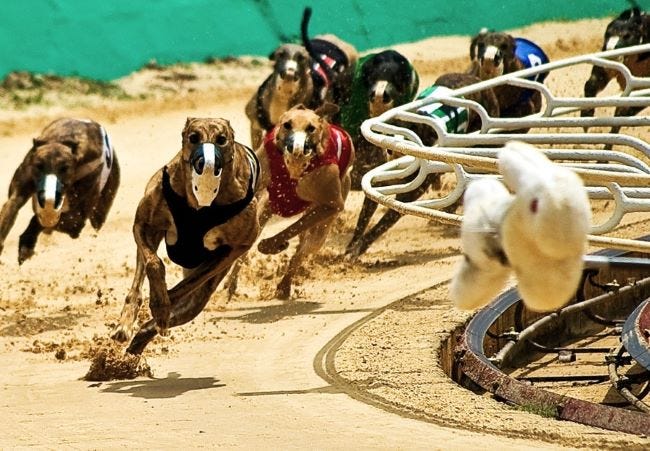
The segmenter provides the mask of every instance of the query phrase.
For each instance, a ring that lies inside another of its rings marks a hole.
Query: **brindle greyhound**
[[[260,230],[258,215],[258,189],[259,163],[253,151],[234,140],[234,132],[226,119],[188,118],[182,133],[182,148],[171,161],[150,179],[136,212],[133,230],[137,249],[137,258],[134,280],[125,301],[120,320],[112,335],[116,341],[125,342],[131,338],[142,301],[141,289],[145,276],[149,279],[150,289],[149,305],[153,318],[142,326],[129,345],[127,352],[139,355],[157,333],[165,334],[168,328],[185,324],[197,316],[204,308],[212,294],[235,260],[249,249],[257,238]],[[168,291],[166,282],[164,262],[155,252],[164,238],[170,260],[183,267],[184,279]]]
[[[547,63],[549,59],[540,47],[532,42],[522,38],[515,38],[508,34],[483,30],[472,39],[470,46],[470,57],[472,64],[469,73],[478,76],[481,80],[485,80],[531,67]],[[540,91],[509,85],[501,85],[494,88],[494,92],[499,102],[501,117],[523,117],[540,111],[542,104]],[[530,79],[542,83],[546,77],[548,73],[540,73]],[[521,129],[518,133],[526,133],[527,129]]]
[[[33,255],[38,236],[41,232],[50,233],[55,230],[77,239],[88,218],[94,229],[99,230],[105,221],[117,191],[120,181],[119,165],[107,134],[102,126],[91,120],[64,119],[55,120],[45,128],[39,137],[33,140],[33,145],[15,172],[10,184],[8,199],[0,212],[0,252],[20,209],[32,197],[34,215],[25,231],[20,235],[18,259],[19,265]]]
[[[308,7],[304,12],[301,27],[304,47],[296,44],[283,44],[268,57],[274,62],[273,71],[264,81],[246,105],[245,112],[251,123],[251,144],[256,151],[261,144],[265,134],[277,124],[281,115],[294,106],[301,104],[314,109],[326,102],[340,103],[345,100],[348,91],[351,74],[357,59],[357,51],[352,45],[331,34],[317,36],[313,39],[308,38],[307,29],[311,11]]]
[[[351,139],[343,129],[330,123],[327,119],[339,110],[335,105],[327,103],[315,111],[308,109],[300,104],[282,115],[279,124],[266,135],[263,147],[259,148],[258,155],[264,176],[262,183],[268,194],[261,215],[260,223],[264,225],[273,214],[286,218],[301,215],[299,219],[275,235],[260,241],[258,248],[263,254],[275,254],[287,249],[291,238],[299,236],[298,248],[290,261],[287,271],[277,286],[276,297],[280,299],[290,299],[293,278],[305,258],[317,252],[323,245],[333,222],[343,209],[350,187],[350,171],[354,158],[354,150]],[[230,295],[235,294],[239,262],[229,277],[228,286]]]
[[[377,204],[365,197],[351,241],[347,246],[345,253],[348,259],[354,260],[364,253],[379,238],[398,221],[402,214],[390,208],[371,229],[366,232],[371,218],[377,208]],[[467,133],[480,129],[481,125],[480,117],[471,110],[468,111],[464,108],[452,108],[439,105],[433,110],[426,108],[418,110],[419,114],[429,115],[437,120],[446,120],[445,126],[448,131],[455,133]],[[479,78],[469,74],[450,73],[440,76],[433,85],[420,93],[418,99],[424,98],[431,95],[438,89],[448,88],[454,89],[480,82]],[[483,106],[491,117],[499,117],[499,105],[495,94],[490,88],[466,96],[467,99],[476,101]],[[403,202],[411,202],[417,199],[439,180],[439,176],[431,173],[417,189],[397,195],[396,200]],[[435,144],[437,138],[433,128],[423,125],[408,124],[422,140],[424,145],[431,146]],[[399,156],[391,153],[389,158],[395,158]],[[448,112],[453,110],[453,114]]]
[[[625,11],[607,25],[602,51],[617,49],[650,42],[650,16],[636,7]],[[625,84],[624,78],[620,72],[594,65],[592,69],[590,77],[584,85],[584,97],[594,97],[607,86],[614,76],[622,90]],[[650,52],[645,53],[627,56],[622,59],[622,63],[629,68],[633,76],[650,76]],[[617,107],[614,116],[632,116],[639,113],[644,107]],[[586,109],[581,111],[581,116],[590,117],[594,115],[594,109]],[[621,127],[617,126],[611,129],[611,133],[618,133]]]

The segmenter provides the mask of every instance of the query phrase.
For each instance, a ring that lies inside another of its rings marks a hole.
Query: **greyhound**
[[[297,220],[274,236],[261,240],[257,249],[264,254],[276,254],[286,249],[291,238],[299,236],[298,248],[290,261],[286,272],[277,286],[276,297],[285,300],[290,298],[293,278],[306,257],[317,252],[325,242],[332,224],[343,209],[350,187],[350,171],[354,158],[354,149],[351,138],[342,128],[330,123],[328,119],[339,110],[335,105],[327,103],[315,111],[299,105],[291,109],[281,116],[279,124],[266,135],[263,146],[257,151],[264,176],[262,183],[268,195],[262,208],[260,222],[263,226],[273,215],[288,218],[300,216]],[[228,289],[230,297],[235,293],[240,261],[229,276]]]
[[[41,232],[50,233],[56,230],[76,239],[89,219],[93,229],[98,230],[103,226],[116,194],[120,181],[120,171],[118,161],[108,135],[101,125],[93,121],[64,118],[51,122],[33,142],[32,147],[16,170],[10,183],[8,199],[0,211],[0,254],[10,229],[14,224],[19,210],[31,197],[34,214],[24,232],[20,235],[19,242],[18,263],[22,263],[33,255],[38,236]]]
[[[472,39],[470,45],[470,57],[472,64],[469,73],[477,76],[482,80],[488,79],[527,68],[548,63],[549,59],[543,50],[534,43],[523,38],[515,38],[505,33],[491,32],[484,29]],[[493,88],[499,102],[501,117],[523,117],[540,111],[542,104],[540,91],[509,85],[501,85]],[[530,79],[542,83],[546,77],[548,73],[540,73]],[[524,133],[528,130],[520,130],[519,133]]]
[[[345,250],[346,257],[350,260],[354,260],[367,251],[370,246],[398,221],[402,214],[390,208],[371,229],[366,232],[369,222],[376,210],[378,204],[365,197],[352,237]],[[418,110],[418,114],[426,115],[444,121],[448,131],[455,133],[467,133],[480,129],[481,125],[480,117],[471,110],[468,111],[464,108],[452,108],[439,104],[434,104]],[[416,98],[420,99],[434,94],[439,89],[454,89],[480,82],[479,78],[469,74],[451,73],[440,76],[433,85],[422,91]],[[490,89],[486,89],[465,97],[479,103],[483,106],[491,117],[499,117],[499,105],[495,93]],[[439,175],[430,174],[417,189],[397,195],[396,200],[403,202],[411,202],[423,195],[429,188],[439,181]],[[431,127],[423,125],[408,124],[420,137],[424,145],[433,146],[437,139],[435,132]],[[388,158],[395,158],[399,156],[391,153]]]
[[[169,163],[153,175],[137,208],[133,229],[137,250],[136,268],[133,283],[126,297],[119,322],[111,335],[117,342],[126,342],[132,337],[138,312],[142,302],[141,288],[146,274],[150,288],[149,306],[153,318],[142,326],[129,345],[126,352],[140,354],[157,333],[166,334],[168,329],[189,322],[202,311],[212,294],[235,260],[249,249],[257,238],[260,231],[258,212],[258,179],[260,175],[259,162],[251,149],[235,141],[233,130],[227,120],[210,118],[188,118],[182,132],[182,148]],[[184,279],[168,291],[166,283],[164,262],[155,252],[164,238],[169,259],[183,268]]]

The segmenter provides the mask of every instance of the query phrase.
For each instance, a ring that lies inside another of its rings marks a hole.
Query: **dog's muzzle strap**
[[[58,223],[61,213],[63,205],[63,188],[61,183],[55,174],[47,174],[40,182],[34,197],[34,201],[33,205],[35,214],[42,226],[48,228],[53,227]]]
[[[192,173],[192,190],[199,206],[203,207],[211,205],[218,193],[221,181],[222,163],[221,151],[212,143],[202,143],[194,152],[190,161]]]

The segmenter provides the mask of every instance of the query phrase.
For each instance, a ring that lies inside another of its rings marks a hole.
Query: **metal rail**
[[[362,179],[362,187],[368,198],[404,214],[410,214],[459,226],[463,216],[442,211],[458,202],[469,182],[477,178],[498,177],[496,148],[514,139],[540,146],[551,160],[569,167],[583,178],[590,200],[610,200],[614,204],[608,218],[592,226],[589,238],[592,245],[625,250],[650,251],[650,243],[603,235],[614,231],[629,212],[650,212],[650,144],[634,135],[634,129],[650,126],[650,115],[614,117],[610,116],[580,117],[575,114],[581,110],[606,107],[650,107],[650,78],[636,77],[619,60],[624,56],[650,52],[650,44],[573,57],[509,74],[406,104],[364,122],[360,128],[364,137],[381,149],[389,149],[404,156],[369,171]],[[540,73],[570,70],[582,65],[588,68],[595,65],[616,71],[624,81],[624,89],[616,95],[587,98],[555,92],[549,86],[527,79]],[[504,85],[518,86],[539,92],[544,101],[541,112],[521,118],[492,118],[481,105],[464,97],[470,94]],[[481,118],[481,129],[477,132],[466,134],[449,132],[441,121],[417,113],[418,109],[434,103],[466,108]],[[397,194],[415,190],[429,177],[448,173],[454,187],[440,198],[402,202],[394,198]],[[438,136],[435,146],[425,146],[413,128],[427,126]],[[625,127],[622,133],[590,133],[585,130],[595,127]],[[521,129],[530,129],[529,133],[520,133]],[[616,150],[605,150],[614,145]]]
[[[596,313],[618,304],[624,298],[628,304],[639,292],[650,293],[650,259],[622,254],[622,250],[650,254],[648,238],[630,239],[604,235],[615,231],[628,213],[650,211],[650,144],[636,135],[639,128],[650,126],[650,115],[579,117],[580,110],[599,108],[650,107],[650,78],[635,77],[620,61],[625,56],[650,52],[650,44],[579,56],[534,67],[416,101],[391,110],[362,124],[361,131],[367,140],[381,149],[389,149],[404,156],[372,169],[362,178],[362,188],[369,198],[396,211],[459,226],[463,216],[443,211],[458,202],[471,180],[489,177],[498,178],[497,148],[512,140],[519,140],[538,146],[555,163],[573,169],[583,180],[591,202],[608,201],[614,206],[606,219],[591,225],[590,244],[610,249],[586,257],[583,281],[595,295],[578,294],[575,301],[562,309],[543,316],[522,313],[524,308],[516,289],[509,290],[475,315],[465,329],[455,353],[459,377],[468,377],[475,383],[499,397],[520,405],[530,404],[553,410],[556,417],[604,428],[640,434],[650,434],[650,418],[647,414],[584,401],[534,387],[530,383],[578,381],[596,383],[608,380],[630,404],[645,413],[645,404],[637,397],[650,391],[650,384],[644,373],[619,375],[619,370],[635,360],[647,368],[650,363],[650,352],[636,349],[633,341],[642,339],[638,321],[615,319]],[[558,353],[559,361],[571,361],[577,355],[602,354],[609,370],[604,374],[582,374],[511,377],[500,368],[517,361],[517,355],[529,356],[531,352]],[[581,66],[598,66],[616,71],[624,82],[621,93],[585,99],[579,93],[568,94],[529,79],[540,73],[550,73],[546,83],[552,86],[554,75]],[[521,118],[491,117],[483,106],[466,97],[504,84],[537,91],[543,100],[541,111]],[[623,345],[616,350],[599,346],[580,348],[570,345],[571,333],[563,328],[577,317],[605,330],[609,335],[623,331]],[[417,113],[419,109],[435,103],[466,109],[481,120],[480,130],[470,134],[450,132],[443,121]],[[428,178],[443,175],[452,179],[452,187],[440,197],[401,202],[395,195],[417,190]],[[424,128],[438,137],[434,146],[426,146],[416,131]],[[624,127],[621,133],[588,133],[595,127]],[[542,345],[548,332],[555,343],[561,333],[568,335],[557,345]],[[636,395],[629,389],[631,382],[646,383],[646,388]],[[594,274],[611,276],[611,281],[596,282]],[[650,335],[650,307],[646,332]],[[632,281],[627,278],[629,273],[637,274]],[[490,358],[484,352],[487,345],[490,350]],[[617,310],[617,316],[630,313]]]

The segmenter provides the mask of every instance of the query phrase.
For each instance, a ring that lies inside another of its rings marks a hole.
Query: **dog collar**
[[[199,207],[205,207],[211,205],[218,193],[221,181],[221,177],[223,166],[223,156],[220,149],[211,143],[201,143],[190,157],[190,164],[192,172],[192,190]]]

